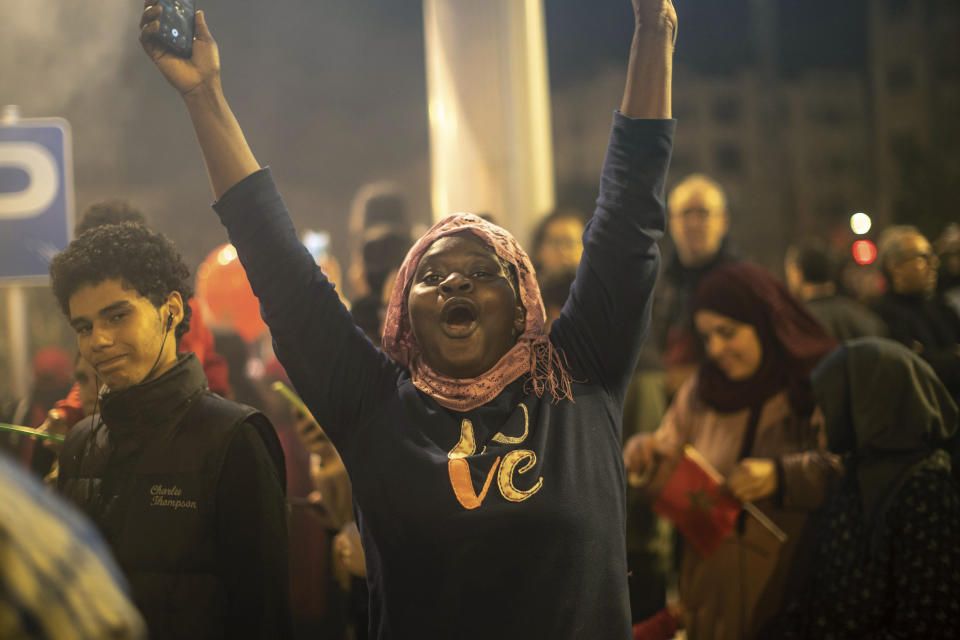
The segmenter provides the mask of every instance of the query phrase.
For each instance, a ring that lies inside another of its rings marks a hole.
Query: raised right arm
[[[196,14],[196,35],[191,59],[183,59],[167,52],[153,41],[161,11],[155,0],[147,0],[141,21],[141,39],[144,49],[185,102],[197,135],[216,201],[215,208],[229,234],[253,290],[261,304],[261,313],[271,332],[278,357],[304,401],[344,455],[352,454],[349,433],[367,423],[381,403],[368,401],[379,394],[395,380],[396,367],[361,334],[330,283],[300,241],[268,169],[261,169],[222,93],[219,54],[201,11]]]
[[[253,154],[238,123],[223,94],[220,78],[220,62],[218,48],[206,24],[204,12],[197,11],[193,54],[190,59],[180,58],[167,51],[152,39],[159,29],[158,20],[162,11],[156,0],[146,0],[141,20],[140,43],[164,76],[177,90],[185,102],[199,142],[215,199],[219,199],[231,187],[261,168]]]

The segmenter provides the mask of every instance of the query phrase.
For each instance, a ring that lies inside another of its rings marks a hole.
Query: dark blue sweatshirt
[[[252,174],[228,191],[215,206],[245,268],[273,337],[277,355],[306,404],[330,435],[350,473],[367,561],[372,638],[631,638],[625,550],[625,477],[621,454],[621,415],[624,396],[649,321],[651,293],[660,266],[657,242],[664,230],[664,185],[675,122],[670,120],[633,120],[616,113],[595,213],[584,234],[584,253],[571,294],[549,337],[569,360],[574,400],[557,403],[524,391],[523,378],[512,383],[492,402],[465,413],[445,409],[413,386],[408,372],[372,345],[356,327],[331,286],[300,242],[267,168]]]

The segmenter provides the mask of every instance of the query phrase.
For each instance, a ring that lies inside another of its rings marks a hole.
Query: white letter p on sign
[[[59,184],[56,161],[52,154],[42,146],[27,142],[0,142],[0,168],[22,170],[28,175],[28,185],[20,191],[0,193],[0,220],[28,218],[42,214],[53,202],[58,192]]]

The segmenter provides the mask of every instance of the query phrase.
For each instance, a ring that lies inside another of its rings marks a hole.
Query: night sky
[[[822,67],[861,70],[865,67],[867,48],[867,25],[865,0],[844,0],[840,2],[821,0],[779,0],[777,37],[780,50],[779,68],[784,75],[792,75],[812,67]],[[545,0],[546,15],[552,84],[559,87],[576,82],[580,76],[606,64],[622,62],[625,58],[624,43],[629,43],[632,27],[632,13],[629,3],[621,0]],[[703,73],[728,73],[755,62],[756,54],[751,43],[748,0],[675,0],[680,29],[675,61]]]

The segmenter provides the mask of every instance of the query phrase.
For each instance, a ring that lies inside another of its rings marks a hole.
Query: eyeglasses
[[[692,219],[700,222],[704,222],[716,215],[711,210],[700,207],[692,207],[679,211],[671,212],[670,216],[674,219]]]
[[[939,261],[937,255],[929,251],[925,252],[908,252],[902,255],[898,261],[898,265],[903,265],[912,262],[918,262],[922,261],[928,265],[936,265]]]
[[[548,246],[553,248],[571,250],[577,248],[581,243],[580,238],[551,236],[546,236],[543,240],[542,244],[544,247]]]

